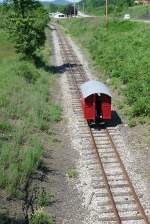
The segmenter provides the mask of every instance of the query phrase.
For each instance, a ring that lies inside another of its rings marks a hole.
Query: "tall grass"
[[[0,54],[0,186],[2,187],[12,194],[16,195],[24,186],[28,178],[35,170],[38,166],[42,155],[44,151],[44,139],[52,125],[55,121],[60,119],[61,114],[57,111],[56,118],[55,120],[53,112],[55,105],[50,95],[49,88],[53,88],[52,85],[55,81],[55,77],[48,72],[46,72],[41,68],[36,68],[34,64],[30,62],[21,60],[18,57],[15,53],[12,42],[8,39],[7,33],[2,30],[0,33]],[[56,110],[60,111],[59,105]]]
[[[76,20],[62,21],[61,23],[67,30],[73,36],[77,38],[80,42],[83,47],[87,49],[96,68],[104,73],[106,78],[111,78],[112,83],[114,83],[116,88],[124,95],[126,100],[123,104],[127,107],[127,114],[131,117],[150,117],[150,59],[149,61],[150,55],[149,47],[150,45],[150,25],[141,23],[126,22],[110,21],[108,29],[107,30],[103,22],[96,18],[97,19],[80,19]]]

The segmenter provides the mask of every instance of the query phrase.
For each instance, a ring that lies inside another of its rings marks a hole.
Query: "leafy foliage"
[[[79,3],[82,8],[83,4],[84,6],[86,10],[86,11],[90,12],[94,12],[95,13],[97,11],[96,15],[97,14],[98,16],[98,12],[100,9],[99,16],[101,13],[101,9],[103,9],[103,15],[104,13],[104,7],[102,6],[105,6],[105,1],[103,0],[83,0]],[[115,13],[118,12],[122,11],[125,8],[123,7],[128,7],[133,5],[134,4],[134,0],[110,0],[109,3],[109,12],[110,12],[114,11]]]
[[[48,10],[51,12],[55,12],[58,11],[65,14],[66,16],[70,16],[74,15],[74,13],[74,11],[76,16],[78,11],[77,7],[76,6],[75,11],[74,10],[74,6],[72,4],[64,5],[56,5],[52,3],[50,3],[49,6]]]
[[[9,9],[9,21],[8,28],[11,35],[14,39],[16,43],[15,47],[18,53],[22,53],[25,56],[29,58],[34,56],[36,49],[45,44],[45,27],[48,20],[48,16],[46,11],[43,6],[38,2],[40,1],[32,0],[10,0],[8,1]]]
[[[53,222],[52,217],[51,217],[45,212],[41,209],[38,210],[33,214],[29,223],[30,224],[53,224]]]

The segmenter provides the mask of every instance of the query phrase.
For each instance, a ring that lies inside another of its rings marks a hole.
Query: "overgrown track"
[[[79,125],[82,131],[82,136],[80,137],[90,140],[93,147],[93,151],[86,151],[85,156],[89,159],[90,165],[90,169],[94,172],[95,170],[99,172],[99,178],[93,180],[93,184],[95,188],[99,188],[103,189],[103,193],[95,195],[100,200],[99,206],[99,210],[100,218],[98,219],[99,223],[124,223],[128,224],[133,223],[143,223],[147,224],[150,223],[136,193],[121,159],[117,149],[116,144],[119,134],[116,127],[89,127],[87,123],[83,117],[82,110],[80,104],[80,91],[79,86],[83,83],[88,80],[87,75],[83,67],[77,57],[74,51],[63,34],[57,26],[56,26],[59,42],[61,49],[61,53],[63,60],[63,62],[66,68],[68,81],[72,95],[72,99],[73,109],[78,119]]]

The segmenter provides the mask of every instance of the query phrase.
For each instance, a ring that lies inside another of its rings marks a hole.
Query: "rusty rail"
[[[105,132],[114,151],[123,173],[124,178],[127,182],[129,186],[131,193],[133,196],[138,210],[145,224],[150,224],[150,223],[147,217],[139,199],[136,193],[128,174],[122,161],[116,147],[110,134],[108,130],[109,129],[105,129]],[[97,147],[95,139],[91,129],[87,124],[91,138],[94,152],[95,152],[100,169],[102,172],[103,180],[105,184],[109,197],[113,212],[114,212],[115,218],[117,223],[120,224],[122,223],[122,221],[117,208],[112,191],[111,190],[107,176],[99,153]],[[65,57],[65,61],[68,63],[69,67],[69,73],[71,73],[71,75],[72,81],[74,86],[77,91],[75,92],[78,94],[78,98],[80,97],[80,93],[79,84],[77,78],[70,62],[70,58],[69,57],[73,58],[75,64],[80,65],[79,62],[73,52],[73,50],[70,46],[65,38],[57,27],[58,31],[57,32],[62,50],[63,52],[63,56]],[[82,83],[88,80],[84,71],[80,66],[77,66],[78,73],[79,73],[82,79]],[[65,48],[67,45],[67,51],[66,48]]]

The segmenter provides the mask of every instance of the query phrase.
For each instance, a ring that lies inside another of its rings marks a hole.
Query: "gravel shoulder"
[[[51,154],[51,159],[47,163],[49,167],[53,172],[48,177],[50,182],[49,186],[49,190],[54,193],[55,197],[55,203],[52,204],[47,208],[48,212],[52,214],[55,218],[56,224],[77,224],[82,223],[82,220],[85,215],[85,210],[82,204],[81,196],[82,192],[78,190],[76,186],[78,185],[79,181],[77,177],[73,178],[69,178],[68,174],[70,170],[77,170],[76,165],[79,159],[79,154],[72,142],[76,139],[75,133],[70,133],[70,129],[75,130],[72,125],[74,120],[69,91],[69,87],[67,81],[66,73],[64,72],[62,58],[60,53],[60,49],[57,36],[55,30],[51,33],[51,38],[50,43],[52,40],[53,46],[52,62],[58,71],[59,79],[59,85],[55,95],[59,95],[59,99],[58,99],[62,106],[63,110],[63,118],[61,122],[56,129],[55,133],[56,132],[58,136],[59,142],[58,147],[54,148]],[[78,171],[76,175],[78,176]]]

